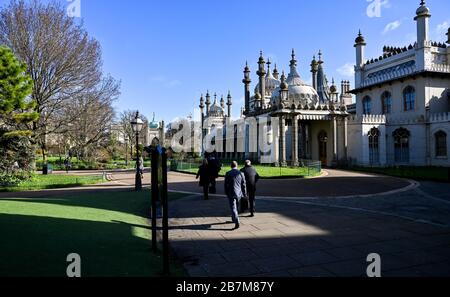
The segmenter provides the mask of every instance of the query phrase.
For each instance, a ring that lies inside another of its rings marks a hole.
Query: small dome
[[[358,35],[359,36],[355,39],[355,43],[358,44],[365,44],[365,39],[361,33],[360,31]]]
[[[332,93],[336,93],[337,91],[337,87],[335,85],[331,85],[333,86],[330,86],[330,92]]]
[[[152,129],[158,129],[159,127],[159,123],[154,121],[152,121],[151,123],[150,121],[149,128]]]
[[[210,108],[209,113],[210,116],[215,117],[223,117],[224,115],[224,111],[222,107],[220,106],[215,102]]]
[[[421,5],[417,10],[416,12],[417,16],[429,16],[431,13],[430,9],[427,7],[425,1],[423,1],[422,0]]]

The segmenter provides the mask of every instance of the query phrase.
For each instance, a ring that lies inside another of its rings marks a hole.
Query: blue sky
[[[229,89],[234,97],[234,116],[238,115],[243,102],[242,70],[247,59],[253,72],[253,89],[257,79],[254,73],[260,49],[278,64],[278,68],[288,70],[291,48],[296,49],[300,73],[305,81],[310,81],[309,65],[313,55],[322,49],[328,78],[353,80],[351,70],[355,60],[353,42],[360,28],[368,43],[367,58],[379,57],[383,45],[405,46],[414,41],[416,32],[413,19],[420,0],[371,0],[381,2],[381,17],[371,17],[367,15],[368,0],[349,0],[341,1],[319,0],[312,1],[300,0],[283,0],[277,1],[255,0],[179,0],[166,1],[146,0],[81,0],[81,13],[85,27],[91,35],[100,41],[103,50],[104,70],[122,81],[122,95],[116,105],[119,110],[138,109],[149,117],[154,111],[159,119],[169,121],[177,117],[186,116],[197,108],[200,95],[208,90],[226,95]],[[450,25],[450,0],[427,0],[432,13],[430,32],[433,39],[442,42],[446,40],[445,31]]]

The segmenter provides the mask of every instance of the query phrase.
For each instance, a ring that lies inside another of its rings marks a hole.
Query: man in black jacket
[[[256,202],[256,185],[260,177],[254,167],[252,167],[251,161],[247,160],[246,162],[245,160],[245,166],[241,171],[245,176],[247,188],[247,190],[249,198],[249,205],[250,209],[251,217],[254,217]]]

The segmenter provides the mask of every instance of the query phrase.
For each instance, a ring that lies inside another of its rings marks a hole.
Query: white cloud
[[[401,26],[401,21],[397,20],[397,21],[392,22],[386,25],[384,29],[383,34],[387,34],[389,32],[393,31],[397,29]]]
[[[165,88],[173,88],[178,86],[181,85],[181,81],[174,79],[173,80],[166,77],[162,75],[158,75],[151,77],[150,80],[152,83],[156,83]]]
[[[438,40],[442,40],[441,39],[446,37],[446,33],[448,32],[448,28],[450,27],[450,20],[447,20],[442,23],[438,25],[437,26],[435,30],[436,38],[434,39]]]
[[[351,63],[347,63],[341,67],[337,69],[337,72],[343,76],[348,77],[352,77],[354,74],[354,65]]]

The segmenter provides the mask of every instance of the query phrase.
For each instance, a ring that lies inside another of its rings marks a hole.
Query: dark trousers
[[[256,209],[255,210],[256,204],[256,189],[249,189],[248,191],[249,199],[249,203],[250,213],[253,214],[254,214]]]
[[[205,185],[204,184],[203,189],[204,200],[208,200],[209,198],[209,185]]]
[[[211,194],[216,194],[217,190],[216,189],[216,180],[214,179],[212,180],[211,180],[210,184],[210,188],[209,190]]]

